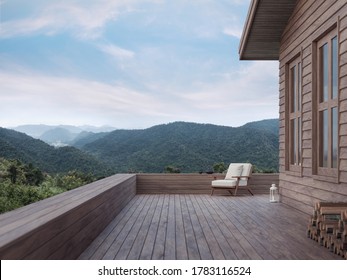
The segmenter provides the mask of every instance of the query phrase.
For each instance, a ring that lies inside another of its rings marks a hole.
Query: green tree
[[[217,173],[222,173],[227,169],[224,163],[225,162],[218,162],[220,163],[215,163],[213,166],[213,171]]]
[[[170,165],[168,166],[166,166],[165,171],[167,173],[181,173],[181,170],[177,167]]]
[[[11,164],[11,165],[8,169],[9,177],[10,179],[12,184],[15,184],[17,180],[18,170],[17,171],[17,166],[13,164]]]
[[[24,167],[24,169],[25,183],[28,185],[34,186],[39,186],[44,180],[44,175],[41,170],[35,167],[31,164],[30,164]]]

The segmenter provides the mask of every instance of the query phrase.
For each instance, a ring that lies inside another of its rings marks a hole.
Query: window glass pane
[[[320,166],[323,167],[328,167],[328,120],[328,110],[325,110],[320,112]]]
[[[333,107],[335,108],[332,108],[332,166],[333,168],[337,168],[338,148],[338,116],[337,107]]]
[[[334,37],[332,40],[332,97],[333,99],[337,97],[338,89],[338,52],[337,37]]]
[[[296,95],[297,85],[296,68],[296,66],[293,66],[295,67],[291,68],[291,91],[290,95],[291,101],[291,112],[296,112],[296,106],[297,102],[296,99],[297,93]]]
[[[301,119],[299,116],[298,121],[298,145],[297,143],[298,149],[298,165],[301,165],[301,146],[302,138]]]
[[[298,84],[298,111],[301,111],[301,86],[302,88],[301,82],[302,78],[301,69],[301,63],[299,63],[298,66],[298,78],[297,76]]]
[[[321,64],[321,87],[320,92],[321,90],[320,102],[323,102],[327,100],[328,98],[328,83],[329,79],[328,74],[329,76],[328,65],[328,45],[326,44],[320,48]]]
[[[290,162],[292,165],[296,164],[296,149],[297,151],[296,138],[297,133],[296,124],[296,119],[292,119],[290,122],[290,126],[291,138],[290,140],[291,144],[291,149]]]

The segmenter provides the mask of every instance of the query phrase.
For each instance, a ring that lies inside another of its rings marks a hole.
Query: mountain
[[[23,125],[15,127],[11,127],[10,129],[16,130],[16,131],[24,133],[34,138],[36,138],[38,139],[42,134],[51,129],[55,127],[47,125],[40,124],[42,125],[32,125],[28,124],[30,125]]]
[[[92,142],[86,143],[81,149],[101,159],[118,172],[163,172],[167,166],[173,166],[178,168],[183,172],[193,172],[210,170],[215,163],[222,162],[226,164],[230,162],[250,162],[260,169],[267,170],[278,170],[278,119],[274,119],[250,123],[240,127],[231,127],[203,124],[180,122],[154,126],[148,129],[136,130],[116,130]]]
[[[78,133],[74,133],[65,128],[60,127],[56,127],[56,128],[51,129],[43,133],[39,138],[41,140],[56,147],[59,146],[65,146],[72,141],[77,137]]]
[[[230,162],[251,162],[259,170],[272,171],[278,171],[278,119],[273,119],[249,123],[239,127],[232,127],[182,122],[177,122],[154,126],[148,129],[126,130],[115,130],[111,132],[97,133],[83,131],[75,135],[70,143],[76,147],[65,147],[55,148],[43,142],[13,130],[0,128],[0,157],[18,159],[27,163],[31,163],[46,172],[65,172],[71,170],[75,170],[97,174],[108,174],[126,172],[164,172],[166,167],[170,166],[182,172],[210,171],[214,164],[222,162],[226,164]],[[51,129],[45,133],[46,141],[55,140],[63,135],[68,139],[74,133],[63,127]]]
[[[69,142],[70,145],[75,147],[77,148],[81,148],[87,144],[95,141],[107,135],[110,132],[101,132],[97,133],[82,131],[84,132],[79,133],[73,140]]]
[[[40,139],[49,144],[57,147],[71,145],[75,142],[81,139],[83,135],[90,136],[87,134],[96,134],[108,132],[116,129],[109,126],[103,126],[99,127],[86,125],[82,126],[61,125],[57,126],[43,125],[23,125],[15,127],[11,128],[12,129],[26,134],[36,139]]]
[[[44,171],[50,173],[56,173],[67,172],[73,170],[80,171],[86,173],[90,173],[97,176],[110,175],[110,169],[104,164],[91,155],[72,147],[67,147],[55,148],[38,139],[35,139],[23,133],[8,129],[0,128],[0,157],[8,159],[17,159],[22,161],[25,163],[30,163]]]

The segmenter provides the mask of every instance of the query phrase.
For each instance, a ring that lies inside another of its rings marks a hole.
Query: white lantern
[[[275,202],[279,202],[279,198],[278,189],[276,186],[276,184],[272,184],[270,188],[270,201],[271,203]]]

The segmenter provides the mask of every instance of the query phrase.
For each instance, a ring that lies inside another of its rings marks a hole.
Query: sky
[[[0,0],[0,127],[11,127],[24,124],[77,125],[112,126],[118,128],[146,128],[154,125],[179,121],[206,123],[237,127],[248,122],[278,117],[278,61],[240,61],[238,51],[240,39],[251,0],[33,0]]]

